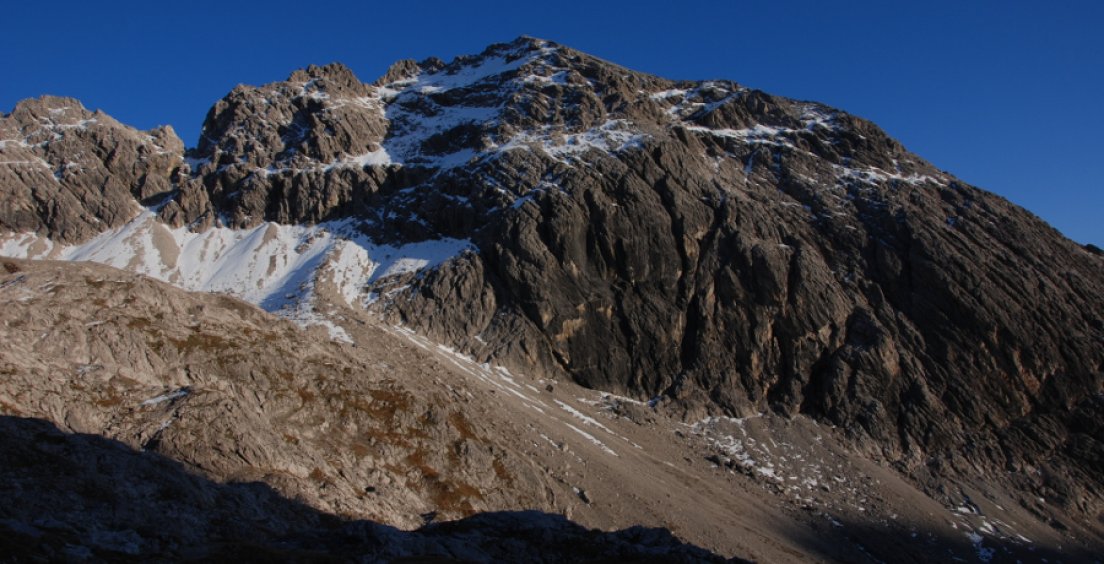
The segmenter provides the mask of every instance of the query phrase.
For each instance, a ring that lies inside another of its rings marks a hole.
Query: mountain
[[[553,454],[598,448],[560,420],[588,426],[557,407],[550,392],[529,401],[562,414],[533,423],[496,404],[493,387],[466,382],[462,369],[514,390],[508,373],[494,372],[457,356],[438,358],[398,333],[371,327],[353,330],[360,347],[334,342],[324,330],[307,331],[231,297],[185,292],[148,278],[97,265],[3,261],[0,290],[6,305],[2,313],[0,452],[0,547],[3,561],[151,558],[208,560],[235,557],[306,560],[322,555],[371,561],[422,555],[461,555],[473,561],[512,560],[539,554],[552,561],[658,558],[676,561],[721,561],[713,553],[677,542],[667,530],[624,524],[620,531],[600,532],[574,524],[565,517],[591,503],[608,505],[608,472],[625,473],[594,460],[584,476]],[[607,530],[626,520],[596,512],[582,518]],[[693,527],[707,531],[703,518],[717,511],[704,511]],[[654,439],[641,438],[651,452],[662,452]],[[669,473],[643,462],[636,471]],[[655,512],[637,503],[637,520]],[[616,441],[624,457],[641,458]],[[458,522],[433,524],[436,515]],[[583,405],[566,395],[560,404]],[[720,499],[739,498],[717,491]]]
[[[638,73],[551,42],[524,37],[454,61],[401,61],[370,85],[339,63],[297,71],[284,82],[234,89],[208,112],[198,146],[186,151],[169,127],[142,133],[62,97],[27,100],[0,120],[1,254],[17,257],[98,261],[164,280],[189,290],[227,292],[305,325],[322,325],[331,339],[361,347],[360,326],[402,327],[471,358],[535,380],[566,382],[648,403],[650,410],[688,423],[708,441],[715,422],[766,416],[773,434],[793,420],[834,426],[852,454],[889,468],[944,506],[959,508],[969,486],[1010,496],[1029,516],[1099,546],[1104,494],[1104,298],[1104,256],[1067,239],[1030,213],[931,166],[867,121],[824,105],[777,97],[727,81],[673,81]],[[749,469],[749,450],[712,436],[719,466]]]
[[[395,561],[416,557],[484,562],[519,559],[558,562],[625,560],[707,562],[730,557],[776,562],[966,559],[993,553],[1009,559],[1089,560],[1094,546],[1084,525],[1072,520],[1064,532],[1039,518],[1056,513],[1053,507],[1021,507],[1011,493],[984,481],[955,483],[953,506],[929,496],[892,469],[856,454],[845,434],[802,416],[710,417],[689,424],[628,398],[516,373],[471,358],[368,315],[344,319],[349,343],[333,339],[325,328],[302,328],[229,296],[189,292],[137,275],[94,263],[0,260],[0,409],[0,550],[4,560],[257,559]]]

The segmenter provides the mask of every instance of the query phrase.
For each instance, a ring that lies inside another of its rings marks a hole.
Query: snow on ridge
[[[258,167],[253,170],[257,173],[265,176],[277,174],[309,172],[314,171],[329,172],[336,169],[349,168],[364,168],[370,166],[386,166],[394,163],[390,153],[382,147],[374,151],[371,151],[357,155],[347,155],[331,162],[312,162],[300,167],[278,166],[271,164],[267,167],[263,168]],[[203,161],[192,160],[198,163]]]
[[[649,136],[637,130],[629,120],[621,119],[610,119],[600,125],[582,132],[562,135],[553,129],[546,128],[539,133],[520,132],[505,144],[495,148],[499,151],[507,151],[516,149],[536,147],[548,155],[569,165],[571,158],[593,150],[609,154],[640,147]]]
[[[362,168],[366,166],[383,166],[393,163],[390,155],[385,149],[381,148],[380,149],[362,154],[351,156],[329,167],[335,167],[352,165]]]
[[[931,183],[939,185],[947,185],[947,180],[937,177],[913,173],[907,176],[902,174],[889,172],[875,167],[855,168],[832,164],[832,168],[836,171],[838,178],[842,180],[851,180],[873,185],[894,181],[902,182],[912,185]]]
[[[567,79],[569,71],[565,69],[553,69],[551,69],[556,71],[548,75],[543,75],[534,73],[521,77],[520,81],[525,84],[533,84],[533,83],[545,85],[551,84],[560,85],[568,85]]]
[[[836,122],[836,112],[827,107],[816,104],[806,104],[801,107],[802,111],[800,119],[806,130],[812,131],[819,127],[827,128],[834,131],[840,129]]]
[[[310,309],[318,276],[328,276],[350,306],[359,307],[361,294],[367,285],[380,279],[434,267],[473,246],[468,240],[444,239],[396,246],[375,244],[357,229],[354,220],[335,221],[311,226],[265,223],[249,229],[212,228],[198,234],[183,228],[170,228],[159,221],[153,209],[144,209],[131,221],[79,245],[61,245],[32,233],[1,235],[0,256],[96,262],[156,278],[190,291],[220,292],[230,294],[306,325],[328,324]],[[332,336],[342,341],[343,329],[327,326]]]
[[[391,163],[403,165],[423,165],[446,169],[466,164],[484,152],[464,149],[444,154],[428,154],[423,152],[423,142],[433,136],[467,124],[482,124],[498,120],[503,105],[452,105],[435,103],[428,95],[469,87],[489,79],[519,70],[535,62],[546,61],[545,65],[524,76],[510,78],[510,83],[525,83],[536,82],[561,84],[566,82],[566,70],[547,63],[547,58],[558,49],[545,44],[536,49],[496,54],[455,61],[444,68],[433,72],[422,71],[414,77],[398,81],[379,87],[375,93],[384,104],[382,111],[390,126],[390,133],[383,145]],[[413,97],[420,98],[419,103],[411,107],[404,105]],[[550,72],[549,76],[540,76],[537,72]]]
[[[0,142],[0,150],[6,149],[9,144],[22,148],[27,148],[31,147],[25,139],[2,139]]]
[[[398,102],[389,105],[385,111],[385,117],[389,121],[391,130],[389,137],[384,141],[382,150],[386,151],[391,161],[401,164],[426,164],[440,166],[442,160],[457,160],[449,155],[429,155],[422,153],[422,143],[431,137],[465,124],[477,124],[497,120],[500,111],[500,107],[450,106],[434,106],[435,115],[430,116],[406,109]]]
[[[670,98],[685,98],[688,91],[684,89],[670,89],[650,94],[650,98],[654,100],[666,100]]]
[[[188,395],[192,392],[189,387],[185,387],[142,401],[139,405],[146,407],[155,405],[166,402],[170,402]]]
[[[788,134],[792,134],[795,130],[767,126],[762,124],[757,124],[753,127],[742,129],[713,129],[702,126],[686,126],[687,130],[706,134],[718,137],[737,139],[750,144],[761,144],[794,147],[784,136]]]
[[[396,90],[400,93],[409,92],[428,94],[443,92],[457,88],[471,86],[489,78],[517,70],[530,63],[556,52],[557,48],[545,45],[509,60],[510,55],[518,55],[517,52],[476,57],[470,60],[455,61],[444,68],[433,72],[421,72],[417,76],[386,85],[386,87]]]
[[[678,100],[667,109],[667,114],[675,119],[684,120],[692,115],[709,113],[747,91],[747,89],[713,81],[706,81],[689,90],[683,89],[671,89],[651,94],[650,98],[655,101],[666,102],[671,99]],[[704,94],[708,95],[713,101],[706,102]]]
[[[504,56],[497,56],[484,59],[473,65],[464,65],[452,73],[445,69],[431,73],[421,73],[410,84],[405,87],[404,91],[428,94],[442,92],[457,88],[473,85],[488,78],[516,70],[531,60],[524,57],[508,62]]]
[[[609,120],[605,124],[580,133],[560,135],[556,132],[524,133],[499,147],[494,145],[480,149],[464,148],[442,153],[426,152],[424,143],[435,136],[466,125],[478,126],[498,120],[503,107],[501,103],[464,105],[460,104],[437,103],[430,95],[472,86],[496,77],[503,77],[506,89],[519,88],[532,83],[566,84],[570,69],[556,65],[552,56],[559,48],[542,42],[474,57],[460,58],[436,71],[421,71],[415,76],[372,88],[370,95],[357,98],[324,96],[323,111],[351,104],[379,111],[388,124],[389,133],[377,150],[359,155],[346,156],[330,163],[311,163],[297,167],[277,164],[255,170],[256,174],[264,175],[316,171],[328,172],[336,168],[379,166],[424,166],[445,170],[464,165],[500,150],[535,143],[551,156],[562,161],[591,149],[614,152],[639,145],[644,136],[626,126],[624,120]],[[316,97],[319,92],[313,80],[288,86],[279,93],[293,97]],[[524,68],[528,71],[505,77]]]

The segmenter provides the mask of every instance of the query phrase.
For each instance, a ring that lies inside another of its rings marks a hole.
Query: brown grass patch
[[[131,329],[141,330],[145,330],[149,328],[152,324],[150,320],[145,318],[133,318],[127,322],[127,327]]]
[[[495,457],[492,462],[492,468],[497,478],[502,481],[509,483],[513,483],[514,479],[511,473],[506,468],[502,461]]]
[[[472,429],[470,424],[461,412],[453,412],[448,419],[451,424],[457,431],[461,438],[468,440],[481,441],[481,440]]]
[[[428,464],[425,460],[425,451],[419,448],[419,449],[410,454],[406,458],[406,462],[420,471],[423,477],[428,480],[433,480],[439,478],[439,472],[430,466]]]
[[[214,335],[199,333],[193,333],[185,339],[169,339],[177,349],[183,352],[201,351],[204,352],[218,352],[228,350],[229,346],[229,342],[222,338]]]
[[[98,407],[115,407],[121,405],[124,399],[117,395],[112,388],[107,396],[97,398],[94,402]]]
[[[406,457],[407,462],[422,474],[421,484],[429,495],[435,506],[440,510],[456,512],[466,516],[472,515],[475,511],[471,501],[483,499],[482,493],[472,485],[459,481],[451,481],[442,477],[440,473],[426,463],[424,450],[419,449]]]
[[[364,412],[374,419],[385,421],[391,421],[397,413],[410,411],[412,403],[412,397],[407,393],[389,389],[374,389],[367,392],[372,401],[366,401],[361,397],[351,397],[346,400],[346,407],[342,409],[342,415],[346,414],[348,407]]]
[[[362,442],[358,441],[354,441],[350,446],[350,448],[356,458],[360,459],[366,457],[371,453],[371,449],[367,445]]]
[[[297,389],[297,393],[301,400],[303,404],[306,404],[312,402],[316,399],[316,394],[311,391],[305,387]]]

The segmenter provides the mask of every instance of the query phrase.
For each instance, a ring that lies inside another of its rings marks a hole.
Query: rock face
[[[364,210],[374,192],[388,182],[392,172],[387,165],[379,144],[387,130],[378,89],[359,82],[349,69],[337,64],[294,72],[286,82],[258,88],[239,86],[209,111],[199,145],[193,152],[195,172],[215,209],[227,214],[230,226],[249,227],[267,219],[285,223],[315,222],[352,215],[354,202]],[[207,207],[181,204],[181,221],[190,222],[211,211]]]
[[[39,232],[59,242],[72,243],[83,241],[107,229],[120,226],[138,212],[137,202],[152,203],[167,196],[173,191],[172,174],[182,162],[184,145],[169,126],[143,132],[124,125],[101,112],[89,112],[75,99],[45,96],[20,102],[10,114],[0,117],[0,215],[0,229],[18,232]]]
[[[781,98],[725,81],[675,82],[634,72],[552,43],[523,37],[471,57],[398,63],[377,84],[363,84],[341,65],[307,68],[281,83],[236,89],[212,108],[188,167],[169,177],[179,143],[167,132],[149,139],[113,123],[76,135],[103,153],[111,140],[121,156],[91,163],[87,178],[107,178],[101,192],[59,173],[69,133],[46,145],[29,133],[57,101],[25,103],[4,120],[5,149],[47,164],[5,169],[3,226],[13,230],[44,230],[63,241],[77,241],[128,218],[123,200],[160,195],[174,177],[174,197],[159,212],[172,225],[252,227],[264,222],[311,223],[345,219],[379,242],[409,243],[449,237],[470,240],[476,249],[419,275],[369,280],[375,310],[485,359],[639,398],[658,397],[669,409],[686,414],[805,414],[847,429],[872,456],[892,462],[919,480],[929,475],[1012,472],[1012,481],[1089,516],[1101,511],[1104,436],[1099,425],[1104,369],[1104,258],[1075,244],[1023,209],[937,170],[866,121],[819,104]],[[80,109],[65,124],[90,119]]]
[[[96,264],[0,259],[0,397],[0,551],[10,560],[217,559],[236,557],[295,560],[322,558],[370,561],[449,555],[469,561],[719,561],[732,555],[767,561],[918,562],[969,557],[983,549],[1012,559],[1092,560],[1101,538],[1090,522],[1069,521],[1070,512],[1006,490],[1003,483],[967,483],[936,496],[924,495],[891,469],[855,455],[843,434],[804,416],[769,415],[745,419],[710,417],[688,426],[641,402],[483,365],[411,332],[373,324],[369,313],[348,311],[341,321],[355,345],[337,343],[319,328],[302,329],[231,297],[181,291],[162,282]]]
[[[680,409],[742,415],[766,410],[811,414],[869,438],[872,452],[920,473],[930,461],[952,471],[1021,469],[1033,459],[1054,461],[1052,490],[1068,482],[1092,484],[1090,497],[1099,498],[1101,484],[1093,472],[1103,437],[1075,422],[1099,409],[1104,353],[1104,262],[1020,208],[938,171],[864,120],[812,103],[796,102],[723,82],[676,83],[634,73],[562,47],[535,40],[522,40],[444,65],[426,64],[417,75],[381,87],[399,90],[385,110],[392,126],[382,145],[394,158],[433,175],[385,200],[368,222],[392,234],[470,237],[480,253],[455,260],[421,278],[386,307],[396,317],[476,352],[535,370],[566,374],[585,385],[645,397],[667,397]],[[1080,505],[1078,496],[1057,496],[1065,503]]]

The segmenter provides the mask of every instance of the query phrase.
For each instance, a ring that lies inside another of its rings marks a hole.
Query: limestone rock
[[[191,155],[197,165],[193,172],[206,187],[215,206],[227,213],[233,226],[252,226],[266,219],[291,223],[320,221],[351,214],[354,203],[363,207],[389,175],[366,167],[366,163],[387,163],[379,147],[387,128],[378,89],[360,82],[348,68],[337,63],[293,72],[287,81],[258,88],[238,86],[210,110],[204,124],[200,142]],[[181,208],[181,222],[194,221],[199,210]]]
[[[173,190],[170,178],[183,158],[183,144],[168,125],[144,133],[123,125],[101,112],[89,112],[75,99],[44,96],[20,102],[11,113],[0,117],[0,198],[0,228],[17,232],[36,232],[60,242],[71,243],[83,241],[106,229],[119,226],[137,213],[138,203],[153,204],[169,196]]]
[[[640,399],[654,398],[669,412],[684,416],[805,415],[844,429],[862,451],[924,482],[931,475],[1003,476],[1007,468],[1047,467],[1016,487],[1053,493],[1083,516],[1095,516],[1104,502],[1104,482],[1096,469],[1104,439],[1086,420],[1099,417],[1104,371],[1104,262],[1098,249],[1075,244],[1033,215],[1001,198],[961,182],[911,153],[869,121],[820,104],[782,98],[724,81],[673,81],[639,73],[550,42],[524,37],[454,61],[401,62],[370,86],[337,64],[294,72],[286,82],[236,89],[212,108],[199,146],[172,176],[180,145],[167,131],[144,136],[57,99],[26,102],[2,122],[4,156],[27,164],[4,167],[2,225],[9,230],[41,230],[62,241],[79,241],[129,218],[137,201],[172,192],[160,215],[172,225],[253,227],[265,221],[293,224],[345,220],[378,242],[400,244],[447,238],[470,240],[475,248],[432,271],[374,280],[363,289],[386,297],[373,303],[373,312],[495,363]],[[70,179],[68,151],[97,155]]]

